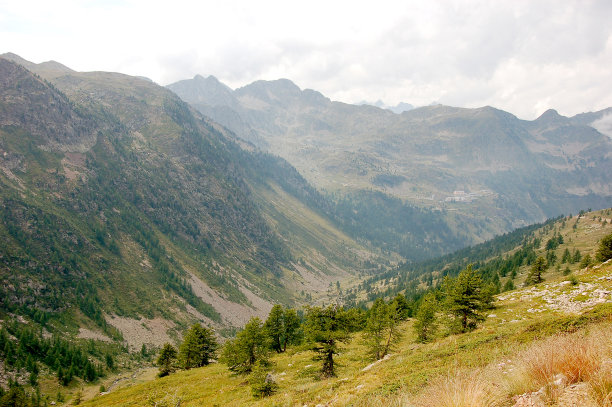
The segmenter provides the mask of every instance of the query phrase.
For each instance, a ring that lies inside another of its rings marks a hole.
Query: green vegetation
[[[35,386],[37,382],[41,364],[56,373],[59,382],[64,386],[68,386],[75,377],[79,377],[88,382],[94,382],[97,378],[106,374],[102,364],[93,362],[90,357],[101,359],[105,356],[100,350],[91,346],[84,348],[76,345],[59,337],[45,338],[41,331],[34,330],[16,321],[5,323],[0,330],[0,355],[8,368],[13,368],[18,371],[24,368],[30,374],[29,379],[30,383]],[[110,354],[105,355],[112,358]]]
[[[390,352],[401,336],[399,329],[400,315],[397,310],[395,301],[388,304],[381,298],[378,298],[369,310],[363,334],[366,345],[369,349],[368,353],[373,359],[378,360],[383,358]]]
[[[596,256],[596,260],[599,262],[604,262],[612,258],[612,233],[603,237],[600,242],[599,245]]]
[[[264,329],[262,321],[256,317],[252,317],[242,330],[239,331],[234,339],[228,340],[225,344],[222,351],[221,360],[226,363],[231,371],[240,374],[245,374],[250,373],[258,362],[262,365],[266,365],[269,357],[268,346],[266,339],[266,333]]]
[[[546,259],[540,256],[535,261],[531,268],[531,270],[527,278],[526,282],[529,284],[537,284],[543,281],[542,275],[546,270],[548,268],[548,264]]]
[[[275,404],[291,383],[298,386],[292,403],[322,399],[364,376],[369,397],[400,392],[403,386],[421,386],[464,355],[467,365],[480,363],[471,352],[495,343],[505,353],[500,337],[516,344],[533,337],[570,329],[588,322],[546,314],[552,326],[541,327],[516,303],[518,334],[485,318],[494,293],[522,286],[529,271],[545,260],[546,282],[532,288],[537,293],[561,278],[561,266],[578,277],[557,289],[569,292],[575,307],[590,306],[590,292],[572,293],[590,279],[581,274],[578,265],[590,266],[606,249],[610,230],[602,212],[548,221],[542,228],[530,227],[444,257],[415,263],[464,245],[482,226],[447,208],[427,209],[373,190],[326,196],[314,189],[284,160],[251,149],[219,126],[196,114],[182,100],[151,83],[113,74],[66,73],[51,83],[0,59],[0,102],[9,126],[0,126],[0,279],[0,357],[8,385],[0,391],[2,403],[44,405],[50,401],[78,403],[105,388],[117,392],[113,379],[141,366],[148,381],[158,372],[159,391],[202,372],[212,372],[209,384],[198,381],[198,396],[152,391],[137,397],[136,405],[219,404],[240,400],[248,382],[255,398],[265,397]],[[225,337],[236,331],[225,304],[246,313],[259,312],[270,303],[276,304],[264,322],[255,317],[222,347],[221,364],[213,363],[219,345],[213,330],[194,322],[207,320]],[[368,371],[386,364],[397,366],[396,377],[381,375],[384,385],[374,384]],[[386,188],[403,187],[399,176],[370,177]],[[161,334],[141,341],[129,328]],[[304,312],[287,307],[305,304],[344,304],[307,307]],[[399,253],[408,261],[396,269]],[[150,366],[153,354],[157,354],[157,371]],[[533,303],[532,313],[547,312]],[[323,364],[309,365],[312,355]],[[424,361],[432,363],[431,370],[423,370]],[[495,312],[506,312],[504,301]],[[598,240],[604,249],[594,252]]]
[[[334,356],[338,354],[340,350],[340,344],[346,342],[350,339],[346,317],[343,310],[337,306],[331,305],[325,308],[315,307],[309,307],[307,310],[304,330],[309,349],[316,353],[315,360],[322,360],[321,376],[325,378],[335,376],[336,371],[334,361]]]
[[[430,341],[435,337],[438,327],[436,316],[439,307],[435,296],[434,292],[430,292],[423,297],[419,305],[415,318],[415,322],[413,326],[415,332],[417,336],[417,341],[422,343]]]
[[[279,353],[286,351],[288,344],[295,344],[300,338],[300,320],[295,310],[290,308],[285,309],[279,304],[275,304],[272,308],[267,319],[264,324],[264,329],[269,341],[271,349]]]
[[[158,377],[163,377],[168,375],[174,371],[177,357],[177,352],[174,346],[169,343],[165,343],[162,348],[156,362],[159,367]]]
[[[484,284],[479,274],[473,270],[471,266],[469,266],[459,274],[457,278],[453,280],[447,279],[444,284],[445,305],[448,310],[455,318],[454,324],[459,326],[459,332],[464,332],[475,329],[478,323],[485,319],[483,312],[492,308],[491,304],[493,301],[492,293]]]
[[[215,359],[218,346],[214,331],[210,328],[206,327],[202,327],[198,322],[189,329],[185,335],[182,343],[179,348],[178,356],[179,364],[183,369],[187,369],[204,366],[209,364],[211,359]]]
[[[251,385],[252,396],[256,398],[268,397],[277,392],[279,386],[278,385],[273,378],[266,365],[257,362],[249,378],[249,382]]]

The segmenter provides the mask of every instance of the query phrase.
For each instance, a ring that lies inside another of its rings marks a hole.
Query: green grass
[[[317,379],[318,363],[313,361],[311,352],[298,348],[291,348],[287,353],[275,356],[273,370],[280,389],[276,395],[260,400],[253,399],[246,377],[231,375],[225,366],[221,364],[176,373],[166,378],[147,381],[94,398],[85,404],[89,406],[140,406],[163,402],[170,405],[180,399],[181,406],[218,405],[282,406],[323,404],[364,406],[369,405],[389,405],[417,397],[427,386],[440,378],[456,372],[483,368],[516,356],[531,346],[533,342],[563,333],[589,331],[598,327],[609,330],[612,322],[612,304],[602,304],[578,314],[568,314],[548,309],[539,313],[530,313],[525,310],[542,305],[537,301],[519,299],[520,289],[513,298],[497,302],[497,307],[483,325],[471,333],[447,336],[427,344],[415,344],[410,320],[402,326],[405,335],[390,358],[375,365],[368,370],[362,369],[372,362],[364,358],[365,348],[358,333],[337,358],[338,366],[337,377],[325,380]],[[600,283],[602,287],[611,288],[612,282],[599,277],[612,275],[612,264],[581,274],[581,280]],[[512,315],[518,318],[516,322],[502,321],[502,315]],[[561,282],[564,278],[560,277],[549,284]],[[543,285],[537,289],[545,289]]]

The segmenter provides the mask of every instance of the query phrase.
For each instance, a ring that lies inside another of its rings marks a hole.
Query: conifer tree
[[[264,330],[262,321],[257,317],[252,317],[242,330],[237,334],[235,339],[227,341],[223,349],[222,355],[221,359],[227,364],[230,370],[240,374],[245,374],[251,372],[256,362],[259,362],[264,365],[268,363],[268,348],[266,338],[266,334]]]
[[[389,319],[387,304],[379,297],[374,302],[368,313],[366,324],[364,331],[364,337],[366,345],[368,346],[369,352],[374,359],[378,360],[382,358],[383,348],[383,341],[385,337],[385,331],[388,324],[387,320]]]
[[[568,247],[566,247],[564,252],[562,256],[562,262],[563,264],[572,262],[572,257]]]
[[[416,320],[414,324],[414,329],[417,335],[417,342],[426,342],[432,339],[437,331],[436,312],[438,308],[438,304],[434,293],[430,292],[424,296],[416,313]]]
[[[391,348],[400,338],[398,327],[400,320],[396,307],[396,303],[386,304],[382,298],[377,298],[373,304],[369,312],[364,332],[364,340],[369,349],[369,353],[374,359],[378,360],[383,358],[390,352]]]
[[[582,268],[588,267],[592,265],[592,259],[590,255],[590,254],[587,253],[582,259],[580,265],[581,269]]]
[[[394,298],[392,302],[394,305],[398,316],[401,320],[405,320],[411,316],[411,307],[409,303],[404,295],[399,292]]]
[[[543,281],[542,275],[546,270],[548,266],[545,257],[539,256],[536,260],[532,266],[529,274],[526,279],[526,284],[537,284]]]
[[[257,362],[254,367],[252,372],[249,378],[249,382],[251,385],[251,390],[254,398],[261,398],[270,396],[274,394],[278,389],[278,385],[269,371],[268,372],[267,366]]]
[[[322,377],[330,377],[335,376],[335,369],[334,356],[339,353],[340,343],[347,342],[350,337],[347,328],[343,310],[336,305],[331,305],[326,308],[314,307],[308,308],[304,328],[305,333],[307,340],[310,344],[310,349],[316,353],[315,360],[323,360],[321,372]]]
[[[296,311],[293,309],[289,308],[284,310],[284,315],[283,334],[282,341],[283,351],[286,351],[287,345],[290,343],[294,343],[298,340],[300,336],[299,332],[301,323]]]
[[[598,250],[596,256],[596,260],[600,262],[604,262],[612,258],[612,233],[602,238],[599,244]]]
[[[465,332],[476,328],[477,324],[485,319],[483,311],[491,308],[492,298],[490,291],[485,286],[479,274],[473,270],[471,264],[452,281],[449,280],[446,285],[446,303],[448,311],[454,316],[460,332]]]
[[[157,360],[157,365],[159,366],[159,370],[158,377],[163,377],[168,375],[174,371],[175,367],[174,367],[177,356],[177,352],[175,348],[169,343],[165,343],[161,350]]]
[[[185,335],[184,340],[179,349],[178,357],[181,367],[187,369],[204,366],[209,364],[211,359],[215,358],[218,345],[214,332],[211,328],[203,327],[199,323],[195,323]]]
[[[278,353],[282,353],[283,349],[284,319],[284,314],[283,307],[279,304],[275,304],[272,308],[264,325],[265,330],[270,341],[270,345],[272,349]]]

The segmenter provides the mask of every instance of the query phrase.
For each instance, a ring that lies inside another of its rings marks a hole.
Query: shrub
[[[596,256],[597,261],[604,262],[612,258],[612,233],[602,238],[599,244],[598,250]]]
[[[257,362],[254,368],[249,379],[250,384],[253,397],[257,398],[261,398],[270,396],[276,392],[278,388],[278,385],[274,379],[271,373],[266,369],[266,366]]]

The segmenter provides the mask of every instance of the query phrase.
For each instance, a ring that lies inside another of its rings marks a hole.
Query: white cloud
[[[12,1],[0,0],[0,42],[5,48],[35,62],[54,59],[78,70],[106,70],[146,76],[162,84],[202,74],[213,74],[233,88],[258,79],[290,78],[301,87],[317,89],[333,99],[353,102],[382,99],[389,105],[403,101],[418,105],[437,101],[458,106],[473,107],[487,104],[507,110],[524,118],[534,118],[548,108],[555,108],[566,115],[612,106],[612,81],[609,69],[612,62],[612,1],[509,0],[492,2],[476,0],[412,2],[384,0],[376,1],[315,1],[303,2],[234,0],[222,2],[178,0],[171,2],[132,0],[105,1],[101,0]]]

